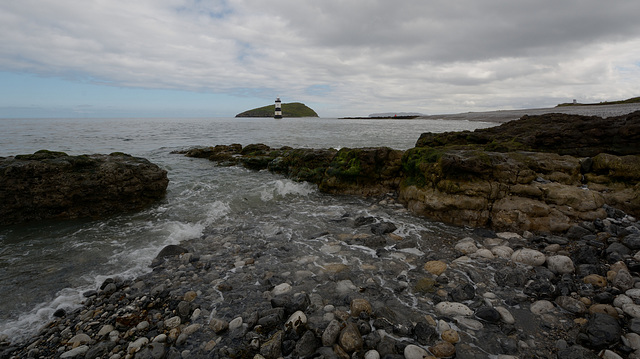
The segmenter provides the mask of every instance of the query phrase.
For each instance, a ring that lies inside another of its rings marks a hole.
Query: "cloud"
[[[4,34],[0,46],[0,70],[31,73],[118,86],[234,94],[263,94],[268,98],[278,95],[296,100],[322,103],[341,102],[336,111],[375,112],[389,107],[426,112],[475,110],[490,106],[521,107],[523,102],[544,105],[576,97],[601,100],[637,96],[640,70],[640,24],[636,19],[640,6],[639,2],[565,1],[425,1],[339,0],[308,1],[276,0],[267,2],[255,0],[201,1],[197,0],[83,1],[60,0],[52,1],[21,0],[3,2],[0,6],[0,30]]]

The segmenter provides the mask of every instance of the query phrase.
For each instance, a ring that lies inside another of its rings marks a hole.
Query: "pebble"
[[[474,312],[467,306],[461,303],[453,302],[441,302],[436,305],[435,309],[439,314],[449,316],[468,316],[473,315]]]
[[[436,276],[438,276],[445,272],[447,268],[447,264],[445,262],[441,261],[437,260],[439,261],[429,261],[423,266],[424,270]]]
[[[546,258],[547,266],[551,271],[557,274],[569,274],[574,273],[575,269],[573,261],[568,256],[560,255],[555,255]]]
[[[516,250],[513,254],[511,258],[512,261],[532,266],[540,266],[545,263],[546,257],[543,253],[532,249],[524,248],[522,249]]]
[[[404,352],[404,358],[407,359],[422,359],[429,356],[429,352],[425,349],[416,345],[410,344],[405,347]]]

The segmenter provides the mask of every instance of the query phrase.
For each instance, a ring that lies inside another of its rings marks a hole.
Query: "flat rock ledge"
[[[237,144],[193,149],[183,152],[190,157],[206,158],[221,165],[238,165],[257,170],[267,169],[296,180],[316,183],[321,191],[334,194],[377,196],[393,193],[412,212],[430,219],[456,225],[491,228],[497,230],[563,233],[578,223],[606,218],[608,210],[619,210],[634,216],[640,216],[640,111],[628,115],[610,118],[556,114],[524,117],[491,129],[440,134],[422,133],[415,147],[405,151],[387,148],[297,149],[288,147],[272,148],[262,144],[254,144],[243,147]]]
[[[14,157],[0,157],[0,226],[47,219],[68,219],[100,217],[126,211],[139,210],[165,196],[168,183],[167,172],[144,158],[135,157],[121,153],[70,156],[64,153],[42,150],[30,155],[18,155]]]

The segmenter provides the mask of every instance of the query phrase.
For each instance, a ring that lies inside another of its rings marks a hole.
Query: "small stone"
[[[342,348],[348,353],[352,353],[362,348],[364,343],[361,335],[359,331],[357,326],[353,323],[348,323],[345,328],[341,332],[339,338],[339,343]]]
[[[367,315],[371,315],[373,311],[373,309],[371,305],[368,300],[364,299],[356,298],[358,299],[353,299],[350,305],[350,307],[351,315],[355,317],[359,317],[362,312],[366,313]]]
[[[179,316],[174,316],[164,321],[164,325],[169,329],[175,328],[179,326],[181,324],[181,320]]]
[[[634,280],[629,271],[625,269],[620,269],[612,280],[612,285],[624,291],[628,290],[632,288],[634,284]]]
[[[429,261],[424,265],[424,269],[428,272],[436,276],[438,276],[444,272],[447,268],[447,264],[441,261]]]
[[[277,296],[289,293],[292,291],[292,287],[290,284],[286,283],[282,283],[276,286],[275,286],[271,292],[273,296]]]
[[[444,331],[443,331],[441,335],[441,339],[447,342],[454,344],[459,343],[460,339],[458,332],[452,329],[448,329]]]
[[[605,277],[595,274],[591,274],[589,275],[588,275],[583,278],[583,282],[586,284],[590,284],[594,286],[595,287],[604,288],[608,285],[607,280]]]
[[[145,345],[149,343],[149,339],[145,337],[141,337],[133,342],[129,343],[127,348],[127,352],[128,354],[132,354],[138,351]]]
[[[182,334],[184,334],[187,336],[189,336],[198,331],[202,326],[202,324],[196,323],[194,324],[192,324],[186,327],[182,330]]]
[[[427,350],[420,347],[416,345],[410,344],[405,347],[404,352],[404,358],[407,359],[422,359],[429,356],[429,352]]]
[[[197,293],[194,291],[189,291],[184,294],[184,301],[189,302],[190,302],[194,301],[197,297]]]
[[[436,305],[436,310],[439,314],[449,316],[455,316],[459,315],[464,316],[469,316],[473,314],[473,311],[467,306],[461,303],[453,302],[441,302]]]
[[[283,331],[278,331],[264,343],[260,346],[260,354],[267,359],[274,359],[279,358],[282,354],[282,343],[284,335]]]
[[[501,320],[501,316],[499,312],[495,309],[491,307],[484,306],[479,308],[477,308],[475,313],[476,317],[486,321],[495,323]]]
[[[319,345],[318,341],[315,336],[311,330],[307,330],[303,335],[297,342],[295,346],[295,351],[298,357],[306,357],[310,356],[318,349]]]
[[[366,352],[364,356],[364,359],[380,359],[380,353],[376,350],[370,350]]]
[[[539,266],[545,263],[546,259],[544,254],[536,250],[524,248],[518,250],[514,252],[511,258],[512,261],[532,266]]]
[[[98,337],[102,337],[108,334],[114,330],[115,328],[111,325],[105,325],[99,330],[98,334],[97,332]]]
[[[222,319],[216,318],[212,318],[209,323],[209,327],[216,333],[220,333],[228,329],[230,324],[226,321]]]
[[[480,248],[471,256],[477,258],[494,259],[495,257],[491,250],[484,248]]]
[[[229,322],[229,328],[228,326],[229,331],[232,331],[241,327],[243,323],[243,321],[242,317],[237,317],[235,318]]]
[[[336,343],[338,336],[340,335],[341,327],[340,323],[334,319],[329,323],[327,327],[324,331],[321,338],[323,346],[331,346]]]
[[[81,345],[87,344],[91,342],[92,341],[90,337],[86,334],[82,333],[76,335],[70,339],[69,339],[67,343],[71,345],[75,348]]]
[[[508,309],[502,306],[494,308],[500,313],[501,319],[502,321],[507,324],[513,324],[515,323],[515,319]]]
[[[439,358],[445,358],[454,356],[456,352],[455,346],[452,344],[448,342],[444,341],[440,341],[433,346],[429,347],[429,351],[436,357]]]
[[[599,313],[595,313],[590,319],[586,329],[586,333],[589,339],[589,346],[590,346],[596,349],[602,349],[610,346],[618,342],[622,333],[622,329],[616,319],[608,315]]]
[[[624,339],[624,344],[630,347],[635,350],[640,350],[640,336],[636,333],[629,333],[625,335],[624,334],[623,341]]]
[[[623,312],[634,318],[640,318],[640,305],[634,304],[626,304],[622,306]]]
[[[577,314],[582,314],[587,312],[587,309],[584,303],[581,302],[581,301],[568,296],[560,296],[556,298],[555,303],[559,305],[562,308],[572,313]]]
[[[60,358],[63,359],[69,358],[84,357],[85,354],[89,351],[89,347],[86,345],[82,345],[80,346],[65,352],[60,355]]]
[[[531,304],[530,309],[530,310],[533,314],[540,315],[552,312],[556,309],[555,308],[554,304],[549,301],[545,300],[540,300]]]
[[[304,312],[300,311],[295,311],[297,312],[293,313],[285,323],[285,328],[288,330],[292,330],[296,332],[301,334],[302,333],[298,331],[305,326],[307,322],[307,317]]]
[[[493,254],[497,257],[504,259],[511,259],[512,255],[513,255],[514,251],[513,249],[507,246],[496,246],[491,249],[492,254]]]
[[[555,255],[547,258],[546,260],[548,269],[555,273],[560,274],[569,274],[575,272],[575,267],[573,261],[568,256],[560,255]]]
[[[455,245],[455,249],[460,252],[466,255],[472,254],[476,252],[478,249],[476,245],[473,240],[467,240],[463,239]]]
[[[607,314],[617,319],[619,316],[617,311],[613,306],[606,304],[595,304],[589,307],[589,312],[590,314],[599,313]]]

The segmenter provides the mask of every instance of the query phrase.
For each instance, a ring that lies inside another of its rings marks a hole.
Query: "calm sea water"
[[[310,184],[292,182],[282,177],[265,172],[254,172],[240,168],[217,167],[207,160],[185,158],[170,151],[198,146],[239,143],[243,145],[262,143],[275,147],[283,146],[321,148],[384,146],[400,149],[412,148],[421,133],[476,129],[496,125],[485,122],[426,120],[250,119],[221,118],[200,119],[0,119],[0,156],[30,153],[45,149],[77,154],[124,152],[149,159],[167,170],[170,181],[166,198],[157,204],[139,213],[116,216],[100,220],[64,221],[49,221],[0,228],[0,314],[0,335],[6,335],[12,340],[18,340],[34,333],[51,318],[52,313],[59,308],[69,310],[79,305],[84,291],[95,288],[109,276],[133,277],[149,271],[149,263],[162,247],[201,236],[243,221],[250,230],[246,235],[265,236],[284,228],[291,233],[322,230],[326,222],[321,216],[339,215],[347,211],[359,211],[359,199],[329,196],[320,193]],[[401,225],[400,231],[410,232],[420,227],[422,231],[446,230],[409,217],[393,220]]]

